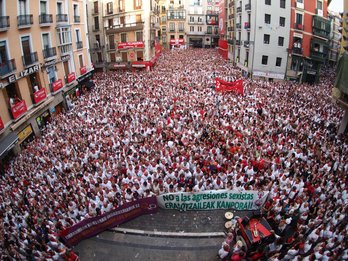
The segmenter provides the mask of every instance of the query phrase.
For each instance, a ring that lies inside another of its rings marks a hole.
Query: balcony
[[[302,23],[295,23],[294,25],[294,29],[300,30],[304,30],[304,25],[303,27]]]
[[[230,6],[230,8],[234,6],[234,1],[233,1],[229,3],[228,6],[229,8]]]
[[[303,53],[303,49],[298,47],[293,47],[292,52],[294,54],[302,55]]]
[[[135,31],[140,30],[138,31],[143,30],[144,24],[143,26],[143,22],[136,22],[138,23],[134,23],[122,24],[110,26],[106,28],[106,34],[111,34],[123,32]]]
[[[59,23],[64,23],[68,22],[68,15],[66,14],[57,14],[56,17],[56,22]]]
[[[237,29],[241,29],[241,23],[236,23],[236,27]]]
[[[71,52],[72,50],[72,43],[68,43],[64,44],[60,46],[59,45],[59,49],[62,56],[63,55]]]
[[[251,11],[251,3],[249,3],[245,5],[245,10],[247,11]]]
[[[107,49],[108,51],[112,51],[116,50],[116,44],[112,43],[114,44],[109,44],[107,45]]]
[[[16,60],[13,59],[5,61],[0,64],[0,76],[3,77],[15,71],[16,70],[16,66],[15,61]]]
[[[52,14],[40,14],[39,17],[39,22],[41,27],[44,26],[49,26],[52,22],[53,24],[53,18]]]
[[[74,15],[74,23],[80,23],[81,21],[80,16],[78,16]]]
[[[322,52],[314,50],[315,49],[311,49],[310,56],[313,59],[318,61],[323,62],[325,61],[327,57],[327,53]]]
[[[49,47],[51,48],[47,48],[43,49],[43,53],[44,59],[48,59],[56,56],[57,55],[56,48],[57,47]]]
[[[239,45],[237,46],[241,45],[241,41],[240,40],[237,40],[235,41],[236,45]]]
[[[104,47],[104,46],[97,43],[94,43],[92,46],[91,51],[101,51]]]
[[[245,22],[244,24],[244,28],[248,30],[250,30],[250,23],[249,22]]]
[[[17,16],[17,21],[19,29],[20,28],[27,28],[32,26],[33,22],[33,15],[29,14],[27,15],[21,15]]]
[[[238,13],[242,12],[242,7],[237,7],[236,12],[237,10],[237,14]]]
[[[93,29],[92,27],[93,32],[96,32],[100,30],[99,24],[93,25]]]
[[[230,32],[234,31],[234,28],[233,27],[229,27],[228,26],[227,31]]]
[[[179,28],[178,31],[179,32],[183,32],[186,31],[182,28]]]
[[[83,47],[83,42],[81,41],[77,41],[76,44],[76,48],[78,49],[82,49]]]
[[[228,39],[227,42],[228,44],[233,45],[234,44],[234,40],[232,39]]]
[[[322,37],[328,39],[330,36],[331,26],[330,21],[328,21],[325,19],[319,16],[313,16],[313,23],[312,27],[313,33],[314,35]]]
[[[206,31],[205,34],[208,35],[212,35],[212,31]]]
[[[249,48],[250,44],[250,41],[244,41],[244,46],[245,48]]]
[[[98,15],[99,13],[99,8],[95,8],[93,9],[92,10],[92,14],[94,15]]]
[[[0,16],[0,31],[5,31],[10,27],[9,16]]]
[[[33,53],[24,54],[22,57],[22,59],[24,67],[27,67],[34,64],[38,62],[38,57],[37,52],[33,52]]]

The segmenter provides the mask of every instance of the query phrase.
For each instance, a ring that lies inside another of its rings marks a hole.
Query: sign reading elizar
[[[54,93],[55,92],[62,88],[63,87],[63,83],[61,79],[58,80],[52,83],[52,87]]]
[[[118,49],[136,48],[144,48],[144,42],[122,42],[118,44]]]
[[[35,104],[39,103],[40,102],[46,98],[46,92],[45,88],[43,88],[34,93],[34,98]]]
[[[18,74],[18,76],[17,78],[15,74],[10,75],[8,78],[8,82],[11,83],[15,82],[18,79],[24,77],[33,73],[37,71],[39,71],[39,64],[36,64],[32,66],[27,68],[23,71]]]

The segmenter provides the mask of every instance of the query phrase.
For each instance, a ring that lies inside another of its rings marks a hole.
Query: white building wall
[[[284,79],[287,61],[287,49],[289,45],[290,26],[291,2],[287,0],[285,8],[280,8],[280,1],[276,1],[272,0],[270,5],[265,5],[265,1],[251,1],[255,3],[255,8],[251,7],[256,11],[255,16],[256,24],[252,25],[255,34],[254,43],[255,49],[251,58],[252,59],[251,63],[253,74],[253,76],[257,76],[280,79]],[[271,23],[266,25],[265,21],[265,14],[271,14]],[[270,34],[270,39],[269,44],[264,44],[264,34]],[[268,56],[267,66],[262,64],[262,56],[264,55]],[[278,37],[284,37],[283,47],[278,45]],[[285,17],[285,27],[280,26],[280,17]],[[281,57],[281,66],[276,66],[276,61],[277,57]]]

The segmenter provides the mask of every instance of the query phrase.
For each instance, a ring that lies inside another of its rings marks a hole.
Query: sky
[[[328,9],[332,11],[339,12],[343,12],[343,1],[345,0],[332,0],[331,4],[330,4]]]

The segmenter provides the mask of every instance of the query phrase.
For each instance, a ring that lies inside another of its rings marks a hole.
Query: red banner
[[[53,92],[56,92],[57,91],[63,87],[63,83],[61,79],[58,80],[52,83],[52,88]]]
[[[18,102],[11,107],[11,110],[13,118],[16,119],[18,118],[27,111],[27,109],[26,104],[24,100],[23,100],[19,102]]]
[[[218,42],[219,49],[218,50],[220,54],[223,58],[227,60],[228,58],[228,44],[226,40],[219,39]]]
[[[158,209],[157,198],[155,197],[150,197],[148,198],[143,198],[133,202],[126,203],[119,207],[107,213],[91,218],[86,219],[76,224],[71,227],[66,229],[60,233],[60,238],[64,244],[70,247],[76,245],[82,240],[93,236],[123,223],[131,220],[141,215],[147,214],[151,214],[156,213]]]
[[[142,41],[138,42],[122,42],[118,44],[118,49],[136,48],[144,48],[144,42],[140,42]]]
[[[87,71],[87,70],[86,66],[84,66],[80,68],[80,75],[82,75],[86,73]]]
[[[43,88],[34,93],[34,98],[35,104],[39,103],[40,102],[46,98],[46,90],[47,89]]]
[[[239,94],[243,95],[244,93],[243,84],[243,80],[237,80],[233,82],[227,82],[222,80],[218,78],[216,78],[216,91],[219,92],[225,92],[234,91]]]
[[[0,130],[4,128],[4,126],[1,116],[0,119]]]
[[[75,72],[71,72],[73,73],[68,74],[67,78],[67,82],[70,83],[76,79]]]
[[[225,35],[226,33],[225,23],[226,19],[225,5],[225,1],[224,0],[220,0],[219,5],[219,34],[221,35]]]
[[[184,39],[171,39],[170,41],[170,45],[184,45]]]

